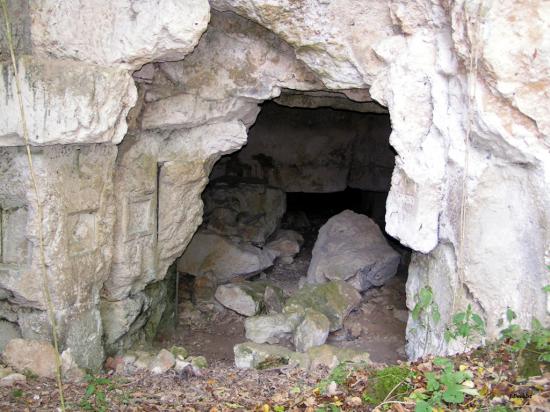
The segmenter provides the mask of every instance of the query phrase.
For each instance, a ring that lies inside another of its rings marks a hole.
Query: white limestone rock
[[[180,60],[194,48],[209,22],[209,5],[207,0],[187,0],[183,2],[176,0],[96,0],[92,2],[84,0],[43,0],[31,3],[30,11],[32,20],[31,28],[32,46],[35,53],[63,58],[75,59],[107,66],[118,66],[133,69],[151,61]]]
[[[119,144],[127,130],[126,117],[130,109],[135,103],[137,95],[133,80],[127,71],[62,60],[45,59],[23,56],[18,59],[18,68],[23,102],[28,130],[29,143],[33,145],[108,143]],[[0,124],[0,146],[22,145],[24,141],[17,91],[12,65],[8,60],[0,64],[3,79],[0,83],[0,110],[2,117]]]
[[[17,324],[12,322],[7,321],[2,319],[0,322],[0,354],[6,346],[11,339],[21,338],[21,333],[19,328]]]
[[[372,48],[381,40],[393,34],[393,27],[387,1],[380,0],[365,2],[361,0],[340,0],[326,1],[309,0],[297,2],[289,0],[275,2],[264,0],[211,0],[212,8],[223,11],[229,10],[262,24],[296,49],[297,58],[304,62],[316,73],[326,86],[332,89],[362,88],[372,83],[374,78],[383,65]]]
[[[143,133],[138,136],[127,136],[120,148],[115,179],[117,210],[117,218],[114,230],[113,265],[109,276],[104,285],[103,294],[110,300],[119,300],[143,290],[147,284],[163,278],[169,266],[182,254],[202,220],[202,207],[201,194],[208,181],[208,175],[215,161],[221,156],[236,150],[246,142],[246,131],[240,121],[209,125],[188,130]]]
[[[358,305],[361,300],[361,296],[355,288],[343,281],[333,281],[316,285],[310,284],[306,285],[299,290],[287,300],[283,312],[289,314],[294,314],[304,316],[306,309],[313,309],[325,315],[330,320],[330,331],[335,331],[343,327],[344,320],[354,308]]]
[[[6,346],[3,353],[3,359],[7,365],[21,372],[28,370],[40,377],[54,378],[56,369],[56,353],[54,348],[49,342],[39,341],[32,341],[21,339],[12,339]]]
[[[312,253],[312,258],[307,275],[309,283],[322,283],[328,280],[344,280],[360,291],[366,290],[374,286],[382,286],[387,280],[395,275],[401,256],[389,246],[378,226],[366,216],[347,210],[331,218],[321,228]]]
[[[277,314],[254,316],[246,319],[245,324],[246,338],[256,343],[267,343],[274,344],[279,343],[281,339],[285,339],[290,337],[292,333],[296,328],[299,321],[299,317],[293,315],[277,313]]]
[[[298,352],[305,352],[313,347],[323,345],[326,341],[328,337],[330,326],[330,321],[325,315],[315,310],[307,308],[305,311],[305,315],[301,323],[298,325],[293,334],[294,344]]]

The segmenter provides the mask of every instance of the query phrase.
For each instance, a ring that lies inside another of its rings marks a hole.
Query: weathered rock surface
[[[271,250],[279,258],[292,258],[300,252],[300,248],[304,241],[303,237],[298,232],[291,230],[278,230],[269,241],[264,248]]]
[[[103,295],[110,300],[119,300],[143,290],[148,283],[156,281],[164,277],[169,266],[182,254],[202,220],[202,204],[200,196],[208,181],[208,175],[212,166],[220,156],[236,150],[246,142],[246,130],[240,121],[209,125],[189,130],[141,133],[137,136],[127,136],[120,147],[120,154],[117,160],[117,171],[115,177],[116,201],[121,207],[117,208],[117,217],[114,231],[113,266],[109,277],[104,284]]]
[[[33,50],[41,54],[86,61],[102,65],[118,65],[129,68],[137,68],[147,62],[159,60],[164,61],[181,59],[194,48],[210,20],[208,0],[191,0],[183,2],[172,0],[155,1],[151,0],[97,0],[92,3],[84,0],[68,1],[44,0],[30,4],[31,23],[30,30]]]
[[[307,368],[308,364],[308,360],[306,355],[294,352],[282,346],[277,345],[261,344],[250,342],[245,342],[234,347],[235,361],[236,368],[253,368],[261,370],[286,366],[298,366]]]
[[[315,310],[307,308],[305,312],[305,315],[302,321],[295,330],[293,336],[295,347],[298,352],[305,352],[311,348],[317,346],[324,344],[328,336],[330,327],[330,321],[325,315]]]
[[[161,350],[149,365],[148,367],[150,371],[154,374],[161,374],[166,372],[174,366],[176,361],[175,356],[169,351],[165,349],[161,349]]]
[[[306,285],[289,298],[285,305],[284,312],[289,314],[292,313],[304,314],[308,308],[319,312],[325,315],[330,321],[330,331],[334,331],[340,329],[343,325],[343,321],[352,310],[359,304],[361,297],[357,290],[345,282],[341,281],[332,281],[327,283],[316,285]]]
[[[0,378],[0,386],[3,387],[9,387],[14,385],[17,383],[22,383],[22,384],[26,383],[26,376],[22,374],[16,373],[12,373],[2,378]]]
[[[392,35],[394,31],[387,2],[382,0],[372,1],[367,4],[360,0],[340,0],[328,2],[320,2],[312,0],[298,2],[286,1],[274,3],[262,0],[212,0],[211,4],[215,9],[233,11],[263,25],[294,47],[298,58],[309,66],[330,89],[362,88],[372,83],[373,78],[383,66],[376,53],[373,46],[386,37]]]
[[[24,56],[18,59],[18,69],[29,140],[32,145],[110,143],[119,144],[127,131],[126,117],[138,97],[131,77],[126,71],[74,62]],[[0,64],[0,70],[3,74],[3,80],[0,84],[0,111],[3,115],[0,125],[0,146],[8,146],[23,145],[24,139],[15,79],[11,63],[7,61]]]
[[[265,315],[250,317],[245,322],[246,338],[256,343],[269,343],[273,344],[277,343],[284,338],[289,338],[299,322],[299,318],[279,313],[280,314]]]
[[[305,369],[313,369],[323,366],[333,368],[342,362],[366,363],[370,362],[368,353],[346,348],[342,349],[327,345],[318,346],[312,348],[305,353],[294,352],[282,346],[277,345],[261,344],[250,342],[245,342],[234,347],[235,361],[235,365],[239,368],[253,368],[261,370],[288,366],[299,367]]]
[[[21,338],[21,333],[16,323],[9,322],[4,320],[0,320],[0,353],[2,352],[8,343],[11,339]]]
[[[381,286],[390,278],[395,275],[401,256],[389,246],[377,224],[368,217],[351,211],[347,210],[329,219],[321,228],[312,253],[312,258],[308,271],[308,281],[312,283],[320,283],[330,280],[344,280],[361,292],[375,286]]]
[[[202,197],[205,205],[204,210],[205,227],[210,231],[257,245],[263,245],[268,237],[277,229],[286,210],[286,195],[282,190],[261,184],[241,182],[233,183],[225,181],[217,181],[211,183],[206,189]]]
[[[211,273],[219,283],[227,282],[236,277],[247,277],[259,273],[273,264],[275,256],[269,252],[249,244],[237,244],[226,238],[216,234],[199,231],[194,236],[184,253],[178,261],[178,271],[196,276],[200,276]]]
[[[21,339],[12,339],[6,346],[3,353],[3,358],[6,364],[18,371],[23,371],[28,370],[41,377],[54,378],[56,369],[56,355],[54,347],[50,343],[41,341],[32,341]]]
[[[257,281],[253,282],[247,282],[231,283],[219,286],[216,291],[215,297],[222,305],[244,316],[252,316],[256,315],[265,309],[265,295],[268,290],[272,292],[268,292],[272,299],[271,304],[275,305],[274,299],[281,301],[283,300],[283,293],[281,289],[267,282]]]

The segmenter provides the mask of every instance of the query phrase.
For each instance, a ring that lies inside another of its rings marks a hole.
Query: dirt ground
[[[364,295],[360,306],[350,314],[343,329],[330,334],[327,343],[340,347],[348,347],[369,352],[372,361],[379,363],[393,363],[406,358],[404,350],[406,317],[405,296],[405,275],[400,275],[395,277],[382,287],[369,290]],[[245,317],[216,305],[210,312],[201,315],[190,313],[190,282],[180,282],[180,300],[179,310],[182,321],[172,337],[159,342],[160,346],[166,347],[172,344],[182,345],[193,355],[203,355],[209,360],[229,366],[233,364],[233,346],[246,341],[244,325]],[[313,222],[308,230],[300,230],[305,240],[303,247],[290,265],[278,262],[259,277],[265,278],[283,289],[286,296],[292,295],[298,288],[299,279],[306,275],[318,229],[325,221],[321,218]]]

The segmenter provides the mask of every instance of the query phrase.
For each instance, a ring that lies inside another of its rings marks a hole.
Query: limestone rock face
[[[3,353],[3,359],[7,364],[17,370],[22,372],[27,369],[41,377],[53,378],[55,376],[56,364],[56,357],[55,350],[50,343],[42,341],[30,341],[22,339],[13,339],[6,346]]]
[[[92,143],[120,143],[127,130],[125,118],[129,111],[136,101],[137,93],[131,77],[127,71],[60,60],[33,58],[25,55],[18,60],[18,67],[30,144],[37,145]],[[0,146],[9,146],[22,145],[24,140],[14,75],[11,63],[7,61],[0,63],[0,70],[3,74],[3,80],[0,84],[0,95],[4,96],[0,101],[0,112],[4,114],[0,125]]]
[[[208,30],[202,38],[194,52],[182,61],[162,63],[147,89],[146,96],[147,104],[144,111],[142,124],[144,128],[165,128],[192,127],[199,124],[239,119],[246,124],[251,125],[259,111],[257,104],[263,100],[279,95],[281,86],[296,89],[306,89],[322,87],[305,65],[296,59],[294,50],[279,38],[261,26],[231,13],[218,13],[214,12]]]
[[[306,285],[287,300],[283,313],[305,313],[306,309],[313,309],[325,315],[330,320],[330,331],[334,331],[342,328],[344,320],[347,316],[360,302],[361,296],[355,288],[343,281],[333,281],[322,284],[316,285]]]
[[[115,215],[113,188],[114,161],[118,150],[113,145],[73,146],[47,146],[33,154],[36,177],[39,184],[38,201],[42,204],[44,219],[42,224],[47,279],[57,317],[62,348],[70,348],[81,366],[94,369],[101,365],[103,354],[101,338],[102,329],[98,308],[100,289],[108,274],[112,253],[112,233]],[[10,239],[10,247],[4,247],[3,259],[1,263],[0,288],[6,292],[8,301],[12,304],[27,307],[18,313],[17,321],[23,337],[41,340],[50,340],[48,323],[43,296],[38,235],[38,216],[35,205],[36,199],[30,180],[24,148],[1,148],[3,174],[0,180],[0,196],[5,239]]]
[[[298,58],[303,61],[316,73],[326,86],[332,89],[360,88],[372,83],[373,78],[383,66],[372,46],[393,33],[393,29],[387,1],[379,0],[366,2],[359,0],[339,0],[327,2],[314,0],[296,2],[291,0],[276,2],[261,0],[212,0],[211,4],[216,9],[224,11],[229,10],[246,17],[263,25],[294,47]]]
[[[15,339],[21,337],[21,333],[16,323],[9,322],[5,320],[0,320],[0,353],[2,352],[10,340]]]
[[[198,232],[194,236],[191,242],[182,256],[178,261],[178,269],[180,272],[187,273],[197,276],[201,276],[210,273],[217,279],[218,283],[224,283],[236,277],[248,277],[259,273],[268,267],[272,266],[275,256],[271,253],[249,244],[236,244],[224,237],[214,234],[202,232]]]
[[[120,66],[130,68],[137,68],[147,62],[159,60],[179,60],[193,50],[209,21],[209,5],[207,0],[191,0],[183,2],[175,0],[163,0],[159,1],[147,0],[102,0],[90,2],[84,0],[72,1],[43,0],[31,3],[30,10],[32,21],[30,30],[33,50],[37,53],[54,56],[58,58],[70,58],[107,66]]]
[[[205,227],[209,230],[224,236],[235,238],[241,241],[248,242],[262,246],[266,240],[279,226],[286,209],[286,195],[282,190],[260,184],[243,182],[235,184],[224,181],[211,182],[203,194]]]
[[[200,195],[208,181],[208,175],[214,162],[222,155],[238,149],[246,140],[245,127],[239,122],[205,125],[189,130],[144,133],[137,136],[127,136],[120,148],[115,179],[117,210],[117,217],[114,233],[114,246],[113,267],[103,289],[103,295],[110,300],[124,299],[130,294],[140,292],[149,283],[163,278],[169,266],[182,254],[202,220],[202,204]]]
[[[346,281],[360,291],[364,291],[374,286],[381,286],[390,278],[395,275],[401,256],[389,246],[378,226],[367,216],[347,210],[331,218],[321,228],[312,253],[312,258],[307,275],[309,283],[321,283],[327,280],[341,280]]]

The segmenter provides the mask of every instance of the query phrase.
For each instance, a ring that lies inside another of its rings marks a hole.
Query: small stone
[[[337,393],[337,384],[335,381],[331,381],[327,387],[326,391],[326,395],[329,396],[335,396]]]
[[[36,341],[20,339],[12,339],[6,346],[3,355],[5,362],[16,370],[21,371],[28,370],[40,377],[54,378],[56,371],[56,351],[50,343],[42,341]]]
[[[173,354],[169,351],[165,349],[161,349],[161,350],[151,363],[149,366],[150,371],[155,374],[160,374],[164,373],[173,367],[175,363],[175,358]]]
[[[11,368],[7,367],[0,367],[0,379],[1,379],[13,373],[13,371]]]
[[[356,397],[350,397],[346,398],[345,403],[350,406],[356,406],[354,407],[362,406],[362,400],[360,397],[354,396]]]
[[[179,360],[181,359],[176,359],[174,368],[176,372],[180,373],[181,372],[186,368],[191,366],[191,363],[187,361]]]
[[[170,352],[174,355],[176,359],[184,360],[188,355],[188,352],[184,347],[180,346],[172,346],[172,349],[171,347]]]
[[[284,303],[284,298],[283,293],[281,289],[277,287],[273,287],[272,285],[268,285],[265,289],[263,298],[264,300],[264,304],[266,311],[270,314],[277,313],[281,313],[283,309]]]
[[[191,364],[194,368],[203,369],[208,367],[208,363],[205,357],[203,356],[192,356],[188,358],[187,357],[187,361],[191,363]]]
[[[0,379],[0,387],[7,387],[12,386],[17,383],[26,383],[26,378],[24,375],[17,373],[12,373]]]

